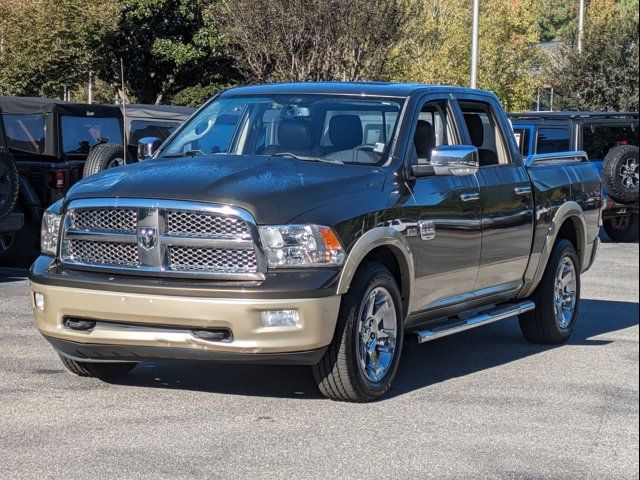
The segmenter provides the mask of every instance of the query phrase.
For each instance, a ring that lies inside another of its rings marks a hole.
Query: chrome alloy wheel
[[[554,304],[556,321],[561,330],[569,327],[573,318],[577,302],[577,278],[576,269],[573,260],[567,256],[561,260],[556,276]]]
[[[383,379],[388,372],[393,362],[396,346],[398,325],[394,300],[389,291],[383,287],[376,287],[371,291],[366,299],[359,323],[358,352],[358,361],[361,369],[367,379],[372,382],[378,382]]]
[[[638,189],[640,181],[639,178],[639,164],[637,159],[633,158],[628,158],[625,162],[620,168],[620,177],[621,177],[623,186],[628,189],[633,190]]]
[[[107,165],[106,169],[118,167],[125,165],[125,162],[123,158],[117,157],[111,160]]]

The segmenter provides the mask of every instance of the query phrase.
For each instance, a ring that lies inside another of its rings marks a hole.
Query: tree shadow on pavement
[[[465,332],[419,346],[411,336],[407,337],[400,369],[388,398],[406,393],[455,378],[468,375],[525,358],[560,346],[533,345],[525,341],[520,333],[517,318],[508,320]],[[299,366],[271,366],[219,364],[180,362],[143,363],[136,368],[132,374],[112,383],[150,388],[180,389],[234,395],[314,399],[323,398],[317,390],[309,367]],[[638,324],[639,303],[592,300],[583,300],[577,327],[569,345],[604,346],[616,340],[593,338],[601,335],[618,331]]]

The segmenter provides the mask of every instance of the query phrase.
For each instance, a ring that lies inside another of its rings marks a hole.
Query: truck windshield
[[[160,157],[203,154],[283,156],[310,161],[323,161],[348,164],[383,165],[388,157],[388,150],[396,128],[404,99],[389,98],[355,97],[338,95],[299,94],[295,95],[225,96],[214,101],[186,124],[161,152]]]
[[[111,117],[88,117],[66,116],[61,116],[62,146],[65,154],[76,154],[87,155],[92,147],[99,143],[109,143],[122,144],[122,134],[119,119]]]

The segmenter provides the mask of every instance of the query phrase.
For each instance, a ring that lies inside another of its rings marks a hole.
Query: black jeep
[[[83,176],[87,177],[105,169],[120,166],[126,163],[134,163],[138,161],[137,148],[138,142],[143,138],[155,137],[161,143],[194,112],[194,108],[183,106],[131,104],[123,107],[124,120],[127,143],[126,155],[121,143],[108,143],[97,146],[89,156],[85,165]]]
[[[96,145],[103,143],[122,143],[123,133],[123,123],[121,111],[117,106],[77,104],[50,99],[23,97],[0,96],[0,105],[6,138],[6,146],[14,159],[19,175],[19,194],[13,217],[20,221],[11,221],[8,227],[6,219],[0,232],[0,265],[20,264],[36,245],[41,215],[48,206],[64,196],[70,187],[81,178],[87,156]]]

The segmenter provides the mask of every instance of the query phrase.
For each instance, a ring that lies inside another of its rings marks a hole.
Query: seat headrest
[[[434,130],[431,124],[424,120],[418,120],[414,137],[414,142],[418,159],[425,159],[430,160],[432,151],[435,144]]]
[[[477,114],[473,113],[465,113],[464,116],[465,121],[471,140],[473,146],[480,148],[484,143],[484,128],[481,117]]]
[[[311,131],[310,124],[306,121],[300,118],[289,118],[281,121],[278,127],[278,142],[281,148],[287,150],[311,150]]]
[[[363,134],[362,123],[359,116],[355,115],[336,115],[330,119],[328,135],[333,146],[341,150],[345,150],[352,149],[362,144],[363,138]]]

